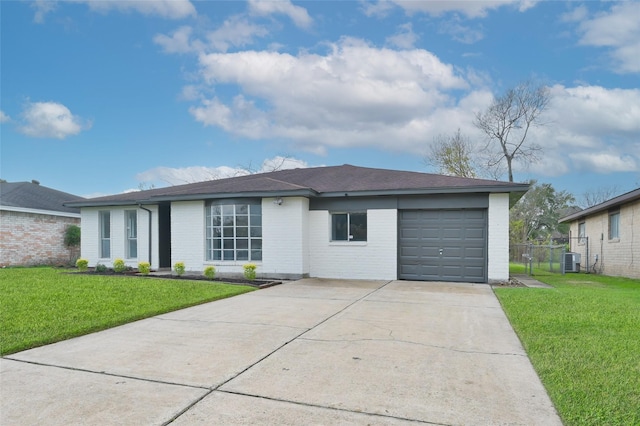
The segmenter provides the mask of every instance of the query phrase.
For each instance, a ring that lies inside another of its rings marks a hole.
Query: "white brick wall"
[[[272,276],[279,276],[283,274],[290,274],[296,277],[301,277],[309,275],[308,217],[309,213],[309,200],[303,197],[284,198],[281,205],[274,204],[274,198],[266,198],[262,200],[263,240],[263,260],[259,270],[263,273]]]
[[[487,273],[489,282],[504,281],[508,280],[509,276],[509,194],[489,194],[488,224],[488,269]]]
[[[324,278],[341,278],[391,280],[397,278],[397,210],[393,209],[367,210],[367,242],[330,242],[330,216],[328,211],[310,211],[309,217],[310,276]]]
[[[141,209],[136,205],[131,206],[99,208],[95,207],[82,208],[81,216],[83,225],[81,236],[81,257],[87,259],[90,267],[95,267],[98,263],[112,268],[113,262],[117,257],[125,260],[125,264],[136,269],[139,261],[148,261],[149,244],[148,239],[149,232],[148,227],[149,213]],[[126,231],[125,210],[136,210],[138,231],[137,237],[138,257],[134,259],[126,259]],[[110,211],[111,239],[111,252],[109,258],[100,258],[99,211]],[[157,206],[149,206],[145,208],[153,211],[152,225],[153,247],[152,267],[157,269],[158,261],[158,251]]]
[[[172,269],[177,261],[184,262],[186,271],[195,272],[201,272],[204,270],[205,248],[205,206],[204,201],[187,201],[183,202],[175,202],[171,203],[171,261]]]

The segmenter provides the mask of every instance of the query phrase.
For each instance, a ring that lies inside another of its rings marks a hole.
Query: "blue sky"
[[[618,194],[640,187],[640,2],[480,1],[310,1],[300,2],[278,1],[43,1],[1,1],[0,178],[10,181],[39,180],[43,185],[82,196],[108,195],[139,188],[191,182],[236,174],[242,169],[267,170],[273,167],[308,167],[341,164],[432,172],[423,160],[436,136],[453,134],[457,129],[479,148],[486,142],[472,122],[476,113],[487,108],[493,97],[532,77],[547,84],[551,98],[543,126],[533,130],[529,140],[543,148],[539,163],[514,165],[516,182],[535,179],[576,195],[602,188],[615,188]]]

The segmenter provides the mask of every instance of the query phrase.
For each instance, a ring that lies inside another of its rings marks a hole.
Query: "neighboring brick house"
[[[75,260],[78,256],[78,249],[72,250],[64,246],[64,236],[68,225],[80,225],[80,212],[78,208],[64,206],[63,203],[69,201],[80,201],[84,198],[42,186],[36,181],[30,182],[0,182],[0,266],[24,266],[66,264]]]
[[[570,252],[581,253],[581,269],[612,276],[621,276],[633,278],[640,278],[640,188],[639,188],[602,203],[564,217],[559,222],[570,223]]]
[[[293,278],[306,277],[358,279],[486,282],[503,281],[509,279],[509,209],[528,189],[529,185],[404,171],[377,169],[344,165],[340,166],[285,170],[83,200],[66,204],[81,208],[83,229],[82,238],[82,256],[93,266],[100,264],[110,267],[116,258],[123,258],[129,266],[136,267],[139,261],[149,261],[154,269],[172,267],[178,261],[184,262],[188,271],[199,272],[211,264],[221,276],[241,275],[244,263],[251,262],[258,264],[258,277]]]

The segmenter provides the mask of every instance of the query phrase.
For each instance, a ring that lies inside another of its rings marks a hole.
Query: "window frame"
[[[125,210],[125,226],[126,256],[127,259],[137,259],[138,257],[137,233],[138,229],[137,218],[138,210]],[[135,246],[135,252],[132,256],[132,246]],[[132,227],[131,218],[134,219]]]
[[[578,223],[578,243],[581,244],[585,244],[586,242],[586,221],[582,221]]]
[[[205,208],[205,261],[210,262],[261,262],[263,257],[262,206],[261,201],[229,200],[225,202],[212,202],[207,204]]]
[[[617,210],[612,210],[608,212],[608,234],[609,240],[619,240],[620,236],[620,209],[615,209]]]
[[[366,210],[362,211],[358,210],[359,211],[340,211],[330,212],[330,242],[335,243],[366,243],[368,240],[368,215]],[[362,215],[364,218],[364,237],[354,237],[357,233],[353,231],[353,225],[352,215]],[[337,218],[344,216],[345,220],[338,223]],[[345,229],[335,229],[338,225],[342,225]],[[343,235],[345,231],[347,235]]]
[[[111,211],[107,210],[100,210],[99,213],[99,236],[100,240],[99,251],[99,258],[103,259],[107,259],[111,258]]]

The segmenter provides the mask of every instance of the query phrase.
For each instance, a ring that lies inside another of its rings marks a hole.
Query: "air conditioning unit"
[[[569,253],[565,253],[565,263],[564,268],[565,272],[580,272],[581,253],[567,252]]]

